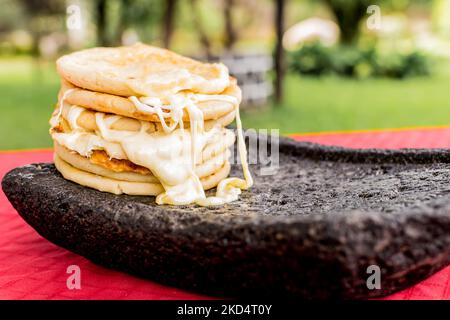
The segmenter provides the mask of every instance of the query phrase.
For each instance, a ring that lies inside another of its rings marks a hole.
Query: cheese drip
[[[67,119],[72,130],[70,133],[64,133],[52,132],[52,136],[55,141],[84,156],[89,157],[93,150],[105,150],[111,158],[128,159],[134,163],[148,168],[159,180],[165,191],[157,196],[156,201],[159,204],[183,205],[193,203],[203,206],[209,206],[220,205],[237,200],[242,189],[250,188],[254,182],[248,169],[245,141],[243,137],[238,101],[235,97],[222,95],[178,94],[171,97],[169,105],[163,105],[160,99],[147,97],[143,98],[129,97],[139,111],[157,114],[161,122],[164,132],[147,133],[150,123],[141,121],[141,127],[139,132],[112,130],[111,125],[121,118],[120,116],[108,116],[100,112],[96,112],[96,121],[99,131],[95,134],[87,132],[76,123],[84,108],[76,106],[71,106]],[[199,178],[195,173],[194,169],[201,152],[205,146],[216,138],[219,128],[215,127],[208,132],[204,130],[203,112],[196,106],[197,101],[217,100],[231,103],[235,106],[238,141],[238,149],[245,179],[235,178],[228,178],[221,181],[217,187],[216,196],[206,197]],[[182,118],[184,108],[188,112],[190,121],[190,133],[184,130]],[[62,104],[67,93],[61,99],[59,112],[51,118],[51,123],[53,127],[57,126],[60,120]],[[164,120],[170,118],[170,125]]]
[[[236,113],[236,122],[238,139],[238,149],[245,180],[233,177],[222,180],[218,185],[215,197],[211,197],[198,201],[197,204],[204,206],[222,205],[237,200],[240,194],[242,189],[249,189],[253,184],[253,179],[248,168],[247,154],[245,142],[242,130],[242,123],[240,117],[239,108],[238,104],[235,105]]]
[[[52,118],[51,116],[50,122],[51,128],[58,126],[62,113],[63,105],[66,98],[69,93],[75,90],[76,89],[72,88],[65,91],[59,102],[58,109],[56,115],[53,112]]]
[[[196,140],[192,139],[191,134],[181,129],[176,129],[169,133],[161,132],[147,133],[148,125],[150,124],[144,122],[140,132],[127,132],[114,130],[109,127],[117,120],[115,116],[107,117],[102,113],[96,113],[96,121],[99,128],[99,133],[102,138],[110,142],[120,143],[129,160],[136,164],[146,167],[156,176],[166,191],[158,195],[155,201],[159,204],[164,204],[183,205],[197,202],[199,200],[206,198],[204,191],[199,178],[193,170],[191,152],[191,145],[195,144],[194,148],[198,154],[218,130],[217,127],[209,131],[197,135]]]
[[[119,144],[106,141],[100,137],[94,134],[88,132],[78,131],[66,133],[52,132],[51,134],[52,138],[59,144],[71,150],[75,151],[79,154],[85,157],[89,158],[94,150],[105,150],[111,160],[111,158],[120,159],[127,159],[127,157],[121,146]]]
[[[238,137],[238,148],[241,162],[243,169],[245,180],[238,178],[228,178],[221,181],[217,187],[216,196],[212,197],[207,197],[203,194],[197,193],[198,197],[193,202],[202,206],[209,206],[220,205],[237,200],[241,192],[241,189],[249,189],[253,184],[253,180],[249,171],[248,166],[245,143],[242,131],[242,125],[239,112],[239,102],[234,96],[215,95],[187,94],[185,95],[179,93],[172,96],[169,105],[163,105],[161,99],[150,97],[142,97],[139,99],[135,97],[130,97],[130,99],[141,112],[148,112],[157,114],[166,133],[176,134],[180,134],[185,137],[183,128],[173,131],[178,124],[182,124],[183,109],[186,108],[191,122],[191,134],[187,136],[191,147],[191,173],[197,158],[198,148],[197,140],[204,135],[203,120],[203,115],[201,111],[195,103],[200,101],[217,100],[231,103],[235,106]],[[157,197],[157,203],[177,204],[175,200],[169,196],[162,195]],[[142,163],[137,163],[148,168],[159,178],[165,179],[161,174],[148,166],[154,163],[147,162],[146,164]],[[169,117],[173,122],[170,126],[164,120]],[[167,190],[164,182],[161,182],[166,190],[167,195]],[[169,110],[163,113],[162,109]],[[126,150],[126,148],[122,143],[122,147]],[[184,190],[181,186],[178,190]],[[193,179],[191,183],[196,184]],[[194,189],[198,189],[198,185]]]

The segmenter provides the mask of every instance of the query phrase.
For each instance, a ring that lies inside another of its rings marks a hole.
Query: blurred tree
[[[238,35],[236,31],[235,21],[234,21],[232,12],[236,4],[236,0],[222,0],[223,12],[224,29],[223,30],[223,41],[221,44],[226,51],[231,51],[238,39]],[[209,35],[206,31],[202,20],[200,8],[202,4],[197,0],[190,0],[191,14],[193,24],[195,30],[198,34],[204,53],[206,57],[211,58],[212,56],[212,42]]]
[[[173,32],[174,24],[174,18],[176,11],[176,6],[177,0],[166,0],[165,2],[165,6],[163,22],[163,36],[162,34],[163,43],[164,47],[169,48]]]
[[[95,10],[96,14],[95,17],[96,21],[97,41],[98,45],[103,46],[107,46],[109,45],[109,41],[107,33],[107,4],[108,0],[96,0],[95,6]]]
[[[65,13],[65,2],[58,0],[19,0],[24,10],[26,16],[27,28],[32,36],[32,47],[31,51],[32,55],[37,57],[40,55],[39,46],[40,41],[43,35],[50,32],[63,29]]]
[[[275,25],[276,41],[274,53],[274,65],[275,71],[274,88],[275,100],[278,104],[282,102],[283,94],[283,82],[285,70],[284,63],[284,52],[282,43],[282,39],[284,32],[284,18],[285,0],[275,0]]]
[[[341,31],[341,43],[349,45],[354,44],[358,37],[359,33],[359,27],[362,20],[367,17],[367,8],[371,5],[379,5],[388,10],[401,11],[405,12],[412,4],[429,6],[433,0],[322,0],[333,13]]]
[[[19,28],[25,27],[24,22],[25,20],[23,16],[24,12],[23,8],[17,1],[11,0],[1,0],[0,4],[2,9],[0,12],[0,33],[8,32],[13,30]]]
[[[367,0],[323,0],[334,14],[336,21],[340,28],[341,32],[341,39],[342,43],[347,44],[353,44],[357,38],[359,31],[359,25],[361,21],[367,14],[367,9],[369,5],[376,4],[381,1]]]
[[[225,35],[224,46],[226,50],[231,50],[237,40],[237,34],[234,28],[232,12],[233,7],[234,3],[234,0],[224,0],[224,13],[225,31]]]
[[[130,19],[129,8],[133,6],[133,1],[131,0],[121,0],[119,18],[118,17],[117,31],[115,37],[115,41],[114,41],[116,45],[121,44],[122,40],[122,36],[126,30],[130,27],[131,22]]]
[[[121,15],[118,29],[119,29],[120,38],[125,30],[131,28],[137,31],[140,38],[144,41],[153,41],[155,36],[156,30],[161,26],[164,10],[163,5],[166,0],[121,0],[121,4],[120,11]]]
[[[202,22],[200,13],[198,5],[198,0],[191,0],[190,3],[194,27],[198,34],[199,35],[200,43],[202,46],[205,55],[208,60],[212,57],[211,46],[211,42],[205,30],[204,26]]]
[[[126,31],[132,29],[138,34],[140,38],[147,41],[151,41],[154,31],[162,22],[162,9],[160,9],[166,1],[162,0],[95,0],[93,7],[95,13],[94,17],[97,30],[97,44],[103,46],[120,45],[122,42],[122,37]]]

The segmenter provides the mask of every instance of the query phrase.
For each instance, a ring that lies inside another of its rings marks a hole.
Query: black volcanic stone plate
[[[391,150],[359,150],[302,143],[282,138],[280,142],[280,168],[276,175],[261,176],[257,165],[252,166],[256,185],[249,191],[244,191],[239,201],[214,209],[191,206],[176,207],[154,205],[154,197],[118,196],[86,188],[63,179],[52,164],[34,164],[14,169],[1,181],[4,192],[22,217],[41,235],[52,242],[102,265],[151,279],[166,284],[207,294],[232,297],[266,296],[312,298],[362,298],[382,296],[415,284],[450,263],[450,150],[415,149]],[[369,289],[366,281],[374,273],[366,271],[373,264],[381,269],[381,289]],[[239,168],[234,168],[234,174],[240,174]]]

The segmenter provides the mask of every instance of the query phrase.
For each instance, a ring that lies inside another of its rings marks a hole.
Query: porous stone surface
[[[278,172],[274,175],[260,175],[260,165],[251,166],[256,185],[249,191],[244,191],[239,201],[217,208],[156,206],[153,197],[118,196],[83,187],[63,179],[52,164],[34,164],[14,169],[1,181],[4,192],[22,217],[45,238],[96,263],[170,285],[206,294],[233,297],[266,296],[312,298],[362,298],[383,296],[416,283],[450,263],[450,151],[429,149],[377,150],[358,150],[304,143],[282,138],[279,145],[280,155]],[[367,268],[373,264],[380,268],[381,289],[368,289],[367,280],[374,273]],[[239,175],[240,168],[234,167],[232,174]]]

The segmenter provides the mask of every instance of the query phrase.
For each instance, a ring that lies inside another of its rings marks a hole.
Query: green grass
[[[44,65],[39,68],[29,60],[16,60],[0,61],[0,149],[42,148],[51,146],[51,141],[48,132],[49,125],[48,120],[56,102],[59,82],[53,67]]]
[[[289,76],[286,82],[284,105],[251,112],[246,112],[243,118],[247,127],[270,128],[279,128],[282,133],[369,129],[440,125],[450,124],[450,78],[442,76],[427,78],[417,78],[405,80],[374,79],[360,80],[343,79],[330,77],[321,79],[303,78],[296,76]]]
[[[278,128],[283,133],[366,129],[440,125],[450,124],[450,78],[443,76],[409,79],[405,81],[399,81],[383,79],[370,79],[361,81],[328,77],[321,79],[303,78],[291,75],[287,77],[285,101],[282,106],[256,109],[242,113],[245,127],[266,128]],[[0,60],[0,149],[38,148],[52,146],[48,133],[48,119],[55,103],[59,82],[52,64],[41,66],[40,74],[31,61],[22,59]]]

